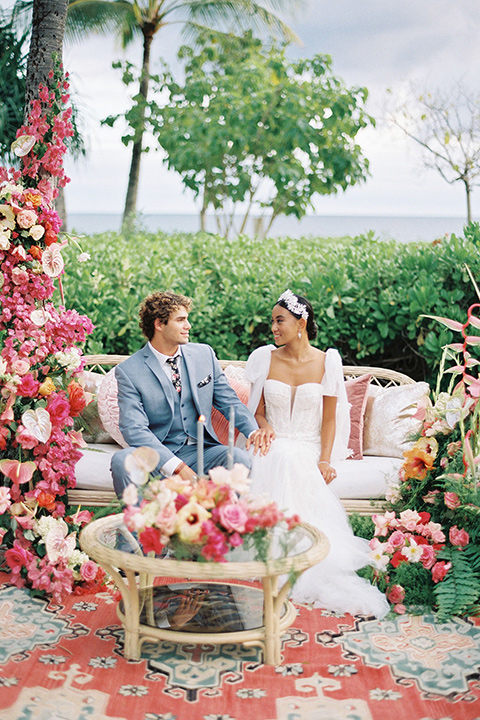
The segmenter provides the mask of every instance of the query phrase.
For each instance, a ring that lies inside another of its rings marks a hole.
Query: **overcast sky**
[[[406,82],[413,81],[428,89],[449,88],[460,80],[477,95],[480,76],[480,3],[475,0],[335,0],[308,0],[290,24],[302,39],[304,46],[290,50],[293,56],[327,53],[333,57],[333,70],[350,86],[365,85],[370,93],[368,111],[379,119],[387,87],[398,93]],[[119,73],[111,69],[112,61],[124,57],[111,38],[95,38],[76,45],[66,45],[63,62],[72,76],[72,84],[81,95],[87,119],[89,152],[86,160],[66,166],[72,181],[67,190],[68,212],[122,212],[131,152],[121,144],[119,131],[100,127],[100,118],[126,110],[128,101]],[[333,197],[321,197],[316,204],[318,214],[346,215],[438,215],[463,216],[465,212],[464,190],[461,184],[449,185],[433,170],[423,170],[417,146],[381,124],[357,137],[370,162],[371,176],[366,183]],[[164,168],[161,153],[149,153],[143,162],[138,210],[148,213],[196,213],[196,205],[192,196],[184,193],[180,178]],[[181,39],[169,27],[158,33],[153,45],[151,69],[155,71],[157,58],[163,56],[171,63]],[[141,47],[139,43],[128,49],[127,58],[138,66],[141,61]],[[480,187],[473,195],[474,216],[480,216]],[[1,7],[8,7],[10,2],[0,0]]]

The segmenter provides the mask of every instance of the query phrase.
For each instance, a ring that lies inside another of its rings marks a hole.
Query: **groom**
[[[189,343],[190,324],[188,318],[191,302],[189,298],[168,292],[155,292],[145,299],[140,310],[140,327],[148,342],[143,348],[116,367],[121,432],[129,447],[115,453],[112,459],[111,468],[116,495],[121,497],[125,488],[131,481],[125,470],[125,458],[136,447],[147,446],[157,450],[160,459],[155,472],[168,476],[175,474],[186,480],[195,478],[197,469],[197,422],[200,415],[205,416],[204,471],[227,463],[227,447],[220,443],[212,426],[211,415],[213,405],[228,419],[231,406],[235,407],[235,423],[237,428],[248,437],[256,447],[263,445],[263,431],[259,429],[254,417],[239,399],[227,380],[211,347],[207,345]],[[245,450],[234,448],[234,461],[250,467],[251,461]]]

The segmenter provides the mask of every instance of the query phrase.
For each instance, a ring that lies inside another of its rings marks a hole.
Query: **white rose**
[[[29,235],[36,241],[40,240],[43,236],[45,232],[44,226],[36,224],[31,227],[29,231]]]

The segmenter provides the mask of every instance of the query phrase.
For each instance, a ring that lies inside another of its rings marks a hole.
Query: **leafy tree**
[[[183,183],[202,199],[201,224],[209,207],[225,219],[224,234],[228,235],[238,204],[242,203],[246,210],[240,232],[244,229],[252,208],[261,205],[269,217],[268,231],[275,219],[282,214],[303,217],[315,196],[334,193],[365,179],[368,171],[368,163],[355,139],[359,130],[374,122],[363,109],[368,94],[365,88],[348,88],[333,74],[330,57],[325,55],[294,61],[286,59],[285,48],[274,45],[267,48],[248,32],[241,37],[204,33],[198,50],[183,46],[178,56],[186,62],[184,83],[176,83],[164,72],[159,85],[165,84],[170,94],[164,108],[150,102],[151,121],[160,144],[167,153],[167,165],[181,174]]]
[[[462,182],[465,188],[467,205],[467,223],[472,221],[471,196],[473,187],[479,184],[480,170],[480,95],[474,96],[461,85],[457,85],[446,93],[439,90],[433,93],[427,92],[417,93],[412,87],[406,101],[393,104],[387,109],[387,119],[422,148],[422,161],[425,167],[436,169],[447,183]]]
[[[4,164],[11,164],[16,159],[9,149],[15,137],[16,130],[22,125],[25,94],[25,80],[27,64],[27,53],[26,46],[27,30],[19,35],[15,28],[13,19],[0,10],[0,161]]]
[[[272,9],[290,9],[299,0],[192,0],[70,0],[67,33],[79,37],[86,31],[105,32],[116,31],[124,48],[136,37],[141,36],[143,41],[143,60],[135,111],[137,118],[134,134],[128,137],[132,143],[132,157],[123,218],[124,222],[136,209],[143,138],[145,129],[145,104],[148,98],[150,75],[150,57],[153,38],[162,28],[180,23],[191,36],[206,26],[222,30],[234,28],[240,32],[249,27],[258,30],[266,30],[290,38],[295,36],[284,22],[273,13]]]

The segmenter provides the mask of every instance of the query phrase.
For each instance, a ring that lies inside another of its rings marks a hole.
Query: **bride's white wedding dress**
[[[250,408],[255,412],[262,390],[264,394],[267,420],[277,434],[266,456],[252,455],[251,492],[257,496],[266,495],[277,502],[279,508],[291,514],[297,513],[302,520],[315,526],[325,533],[331,545],[327,558],[304,573],[293,587],[292,598],[295,602],[308,603],[335,611],[374,615],[381,618],[389,611],[389,605],[384,595],[367,581],[356,575],[355,571],[369,563],[369,542],[353,535],[345,510],[326,484],[317,466],[320,455],[320,433],[324,395],[337,396],[337,431],[331,461],[346,457],[349,434],[349,408],[345,390],[341,360],[338,351],[331,349],[326,352],[325,373],[321,383],[308,383],[294,387],[274,379],[267,379],[273,346],[265,346],[254,352],[247,363],[246,374],[252,384]]]

